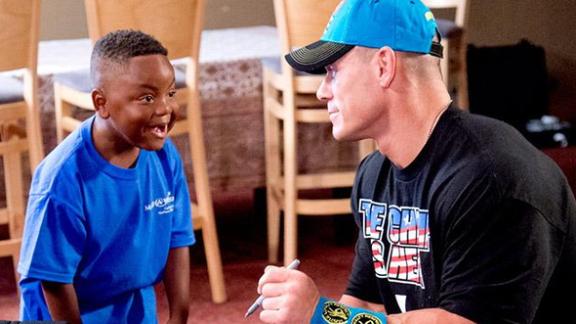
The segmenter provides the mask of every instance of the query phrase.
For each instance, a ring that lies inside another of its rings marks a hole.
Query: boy
[[[157,323],[154,284],[163,279],[170,307],[170,321],[185,323],[188,314],[189,292],[189,248],[195,241],[191,224],[189,194],[181,160],[176,149],[167,136],[176,119],[178,108],[175,98],[175,76],[165,48],[151,36],[138,31],[122,30],[108,34],[95,43],[91,59],[92,99],[96,114],[87,120],[44,159],[34,174],[29,197],[19,270],[21,277],[21,316],[23,320],[66,320],[72,323]]]

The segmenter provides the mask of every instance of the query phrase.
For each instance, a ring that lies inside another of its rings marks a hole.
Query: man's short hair
[[[94,46],[91,57],[90,77],[95,86],[99,78],[98,74],[102,64],[113,63],[118,64],[122,64],[126,62],[131,58],[139,56],[160,54],[161,55],[167,56],[168,52],[166,48],[157,40],[152,36],[137,30],[119,30],[108,33],[97,41]]]

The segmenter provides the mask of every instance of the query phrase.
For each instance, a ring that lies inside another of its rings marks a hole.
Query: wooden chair
[[[43,157],[42,139],[39,124],[39,105],[37,93],[37,53],[38,43],[40,0],[2,0],[0,4],[0,43],[3,49],[0,53],[0,72],[23,69],[23,82],[6,74],[0,76],[0,155],[2,159],[6,201],[5,208],[0,209],[0,224],[8,226],[9,238],[0,240],[0,257],[11,256],[15,269],[18,263],[25,208],[25,200],[22,157],[27,153],[29,159],[31,173]],[[15,270],[16,280],[18,276]]]
[[[424,4],[434,11],[441,11],[441,13],[445,13],[449,11],[453,12],[453,19],[445,19],[443,14],[437,21],[438,28],[442,37],[442,44],[444,48],[444,57],[441,61],[441,68],[444,80],[450,92],[455,92],[457,97],[457,103],[460,108],[468,109],[468,98],[466,68],[466,29],[468,25],[468,17],[469,5],[468,0],[423,0]]]
[[[194,189],[197,197],[197,203],[192,203],[194,229],[202,229],[209,276],[212,293],[212,300],[216,303],[221,303],[227,300],[225,289],[222,267],[207,170],[198,84],[198,64],[199,50],[205,4],[204,0],[133,0],[113,1],[103,0],[85,0],[90,38],[94,42],[109,32],[120,29],[137,29],[154,36],[167,48],[170,60],[186,58],[186,74],[176,69],[177,101],[182,105],[186,105],[186,117],[178,121],[171,132],[172,136],[187,134],[190,145],[190,152],[193,163]],[[65,131],[72,131],[82,122],[74,118],[72,112],[74,106],[84,109],[93,109],[90,97],[91,86],[87,71],[83,71],[56,76],[54,85],[57,135],[60,141],[63,137]]]
[[[297,140],[297,123],[330,123],[326,106],[316,99],[315,93],[324,76],[302,74],[293,70],[284,59],[263,60],[263,81],[266,175],[267,214],[268,234],[268,257],[270,262],[278,262],[278,255],[280,232],[280,211],[284,211],[284,265],[288,264],[297,256],[297,215],[319,216],[351,213],[349,198],[339,199],[304,199],[299,197],[299,190],[305,189],[351,187],[353,183],[354,171],[313,174],[299,174],[297,164],[298,145]],[[274,0],[274,7],[277,26],[281,43],[281,52],[286,53],[295,48],[306,45],[320,38],[330,17],[340,0]],[[359,149],[359,155],[363,156],[373,149],[370,142]]]

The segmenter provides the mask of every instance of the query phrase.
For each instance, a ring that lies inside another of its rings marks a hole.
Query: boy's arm
[[[187,323],[189,305],[190,271],[189,246],[184,247],[174,248],[170,249],[164,276],[164,284],[169,304],[170,316],[168,323]]]
[[[81,323],[81,319],[77,297],[75,290],[72,284],[68,284],[46,281],[42,281],[42,289],[50,314],[53,320],[64,320],[71,324],[77,324]]]

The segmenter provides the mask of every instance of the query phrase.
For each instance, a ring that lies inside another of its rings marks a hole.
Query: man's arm
[[[77,297],[75,290],[72,284],[68,284],[46,281],[42,281],[42,289],[50,314],[53,320],[64,320],[72,324],[77,324],[81,323],[81,319]]]
[[[406,313],[387,315],[387,324],[409,324],[413,323],[424,324],[449,323],[452,324],[469,324],[475,323],[465,318],[440,308],[430,308],[425,309],[410,311]],[[382,304],[377,304],[365,301],[349,295],[343,295],[340,300],[339,303],[352,307],[365,309],[376,312],[382,313],[386,313],[385,308]]]
[[[385,305],[368,302],[364,300],[354,297],[353,296],[344,294],[340,297],[339,303],[352,307],[357,308],[361,308],[373,311],[375,312],[386,313],[386,311],[384,306]]]
[[[170,316],[168,323],[186,323],[188,317],[189,301],[190,277],[190,269],[189,246],[174,248],[170,250],[166,266],[164,277],[164,284],[169,304]]]
[[[423,309],[411,311],[405,313],[389,315],[387,318],[388,324],[435,324],[439,323],[460,324],[472,324],[475,323],[463,317],[440,308],[430,308],[426,309]]]

